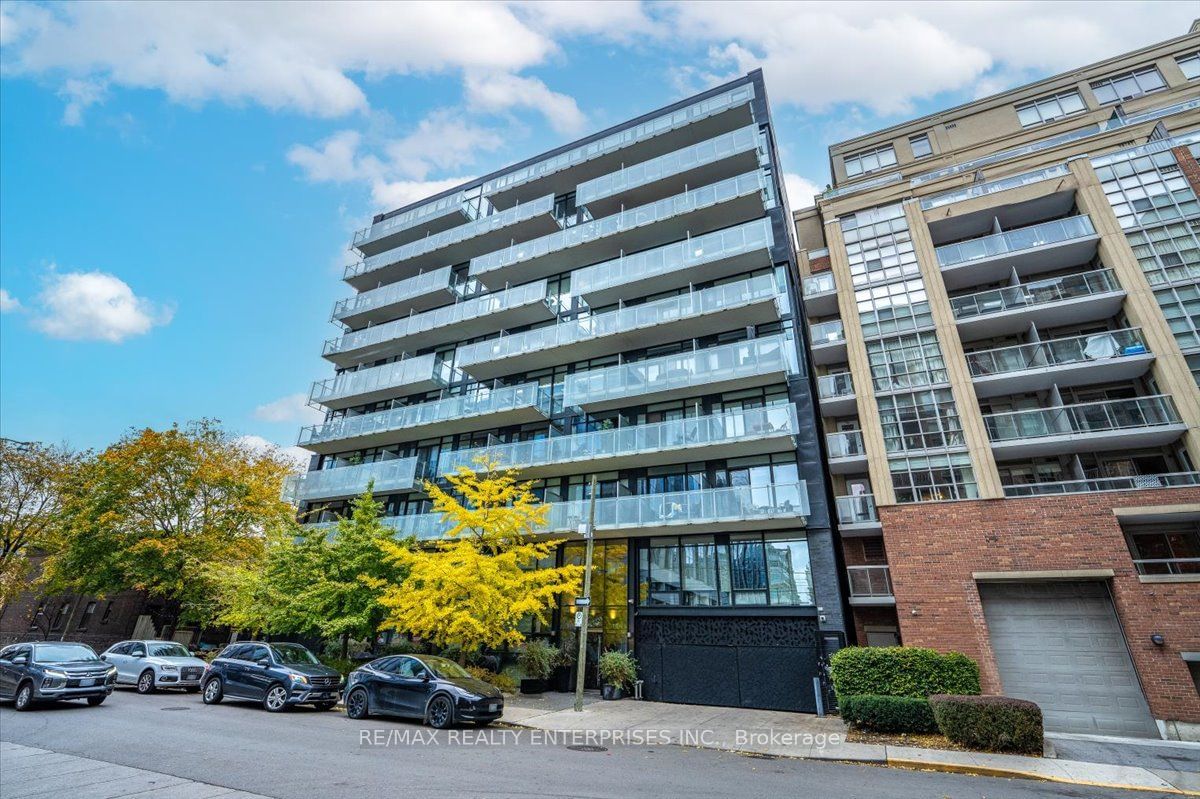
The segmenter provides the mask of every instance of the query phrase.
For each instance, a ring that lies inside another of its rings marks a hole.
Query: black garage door
[[[656,701],[816,712],[812,678],[817,675],[819,637],[815,618],[714,616],[638,616],[635,632],[635,644],[645,699]]]

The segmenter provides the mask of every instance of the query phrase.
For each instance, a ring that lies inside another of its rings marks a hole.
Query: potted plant
[[[557,692],[568,693],[574,689],[573,670],[577,657],[577,650],[578,646],[577,639],[573,634],[564,634],[558,651],[558,655],[555,661],[552,677],[553,690]]]
[[[598,665],[602,686],[602,698],[607,699],[620,699],[624,697],[626,689],[637,679],[637,662],[628,652],[615,650],[603,653],[600,657]]]
[[[558,656],[558,649],[541,640],[530,640],[519,655],[519,662],[523,675],[520,686],[521,694],[539,694],[545,691],[547,681],[553,672],[554,664]]]

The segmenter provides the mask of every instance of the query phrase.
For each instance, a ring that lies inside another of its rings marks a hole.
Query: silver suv
[[[138,693],[147,694],[161,688],[182,688],[190,692],[197,692],[206,666],[205,661],[191,655],[183,645],[173,641],[151,640],[120,641],[101,654],[101,658],[117,668],[117,684],[135,685]]]

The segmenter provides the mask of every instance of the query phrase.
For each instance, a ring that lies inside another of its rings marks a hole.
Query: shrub
[[[633,656],[624,651],[615,650],[601,654],[598,663],[598,670],[603,683],[621,687],[626,687],[632,684],[637,678],[637,663]]]
[[[381,649],[381,654],[386,655],[412,654],[418,652],[418,647],[412,642],[404,638],[397,638],[390,644]]]
[[[526,677],[538,680],[546,680],[552,675],[555,664],[559,656],[559,649],[541,640],[532,640],[527,642],[519,657],[519,663]]]
[[[1033,702],[1000,696],[976,696],[932,695],[929,699],[938,728],[950,740],[968,747],[992,751],[1008,751],[1041,754],[1043,747],[1043,724],[1041,709]]]
[[[344,676],[347,675],[358,665],[349,659],[344,659],[334,656],[323,656],[318,658],[322,664],[327,666],[336,670]]]
[[[843,696],[866,695],[924,698],[932,694],[978,694],[980,690],[978,665],[964,654],[953,652],[942,654],[930,649],[911,647],[847,647],[833,654],[830,663],[831,676],[840,703]]]
[[[562,636],[558,657],[554,666],[562,668],[569,668],[573,667],[576,661],[578,652],[578,641],[574,634],[568,633]]]
[[[504,693],[514,693],[517,688],[515,681],[506,674],[498,674],[482,667],[476,666],[467,666],[466,670],[475,678],[492,685]]]
[[[929,701],[923,698],[865,695],[846,695],[839,700],[839,706],[843,719],[859,728],[883,732],[900,732],[925,733],[937,731],[937,727]]]

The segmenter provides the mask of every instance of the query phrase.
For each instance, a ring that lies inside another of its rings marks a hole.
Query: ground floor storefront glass
[[[800,606],[814,604],[807,541],[802,533],[742,533],[722,535],[655,537],[639,545],[637,601],[640,606],[722,607],[737,606]]]

